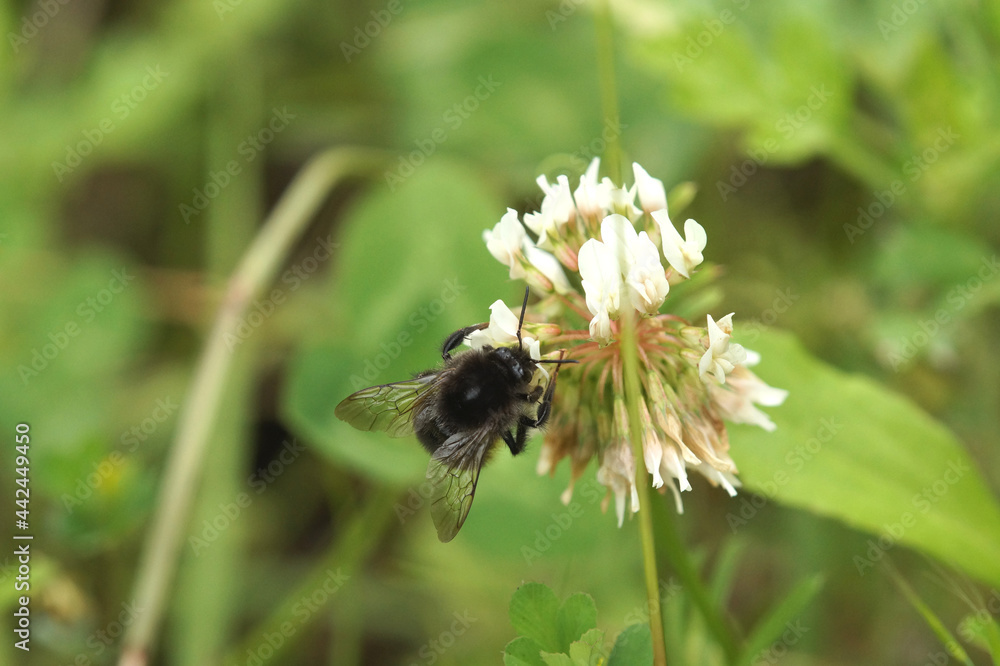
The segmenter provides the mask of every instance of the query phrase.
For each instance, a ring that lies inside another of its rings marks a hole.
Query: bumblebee
[[[335,415],[361,431],[383,431],[395,438],[414,433],[431,456],[426,475],[432,486],[430,509],[441,542],[451,541],[460,530],[470,511],[481,469],[498,443],[503,441],[514,456],[522,453],[531,430],[543,428],[549,418],[559,364],[577,362],[564,359],[534,360],[522,344],[521,332],[528,296],[526,289],[518,324],[516,346],[485,346],[453,355],[453,351],[473,332],[487,327],[487,322],[460,329],[451,334],[442,345],[443,367],[418,373],[413,379],[365,388],[344,399],[335,409]],[[532,385],[538,364],[549,363],[558,365],[545,385]]]

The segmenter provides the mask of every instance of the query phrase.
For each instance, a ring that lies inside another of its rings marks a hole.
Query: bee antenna
[[[523,348],[522,343],[521,329],[522,329],[525,313],[529,295],[529,289],[530,288],[526,287],[525,293],[520,314],[518,327],[516,336],[519,344],[519,348]]]

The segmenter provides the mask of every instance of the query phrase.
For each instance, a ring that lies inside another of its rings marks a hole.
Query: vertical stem
[[[655,506],[655,512],[658,518],[656,536],[660,553],[664,555],[669,564],[677,575],[685,592],[700,614],[708,630],[724,652],[727,664],[736,664],[741,652],[741,640],[737,631],[729,618],[722,609],[717,607],[711,595],[702,582],[698,569],[693,562],[677,528],[675,516],[670,513],[670,509],[664,506]]]
[[[642,398],[639,376],[639,362],[635,330],[636,326],[634,313],[622,313],[622,352],[626,405],[628,412],[630,437],[636,469],[636,484],[640,506],[639,517],[647,599],[649,608],[649,620],[655,666],[666,666],[666,655],[656,558],[648,475],[645,468],[639,405]]]
[[[168,607],[165,622],[170,628],[170,641],[165,651],[170,662],[184,664],[217,663],[236,624],[238,597],[243,578],[246,525],[234,522],[208,549],[184,549],[176,582],[172,587],[173,603]],[[213,472],[206,474],[193,501],[190,523],[201,525],[203,520],[213,520],[220,504],[231,500],[241,492],[250,451],[246,445],[253,415],[254,386],[253,377],[260,349],[258,337],[243,341],[233,352],[234,357],[227,377],[203,466]],[[262,218],[263,159],[243,164],[239,177],[234,177],[202,216],[205,223],[205,282],[221,293]],[[245,136],[266,122],[260,102],[260,71],[243,57],[219,62],[218,84],[207,98],[205,172],[233,158],[233,150]]]
[[[642,398],[639,376],[639,362],[635,328],[636,322],[632,312],[622,315],[622,337],[621,342],[626,405],[630,426],[630,438],[636,469],[635,481],[641,509],[639,515],[645,582],[655,666],[666,666],[666,655],[656,559],[652,515],[650,509],[649,479],[645,470],[639,405]],[[615,74],[614,29],[610,0],[598,0],[596,12],[597,63],[604,125],[610,125],[616,131],[608,132],[607,148],[604,156],[609,176],[614,183],[623,185],[622,170],[622,152],[619,133],[620,119]]]
[[[136,584],[136,604],[144,610],[127,630],[120,666],[143,666],[148,663],[174,576],[211,432],[216,422],[226,378],[232,369],[233,353],[229,341],[236,338],[236,330],[252,301],[274,278],[291,248],[335,183],[346,174],[371,166],[374,157],[370,152],[339,148],[320,154],[304,167],[279,201],[245,254],[229,282],[226,294],[197,365],[191,389],[182,407],[178,429],[167,460],[165,475],[160,487],[156,512],[141,556]]]
[[[622,152],[620,140],[620,119],[615,72],[614,39],[614,27],[610,4],[610,0],[599,0],[595,9],[596,22],[597,62],[603,121],[612,131],[606,133],[606,149],[604,157],[608,170],[608,175],[614,183],[622,185]]]

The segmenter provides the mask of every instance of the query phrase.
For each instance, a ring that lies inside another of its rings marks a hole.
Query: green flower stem
[[[650,630],[654,655],[654,666],[666,666],[666,654],[657,569],[652,515],[649,510],[650,499],[649,482],[645,470],[640,419],[640,403],[642,399],[639,370],[639,362],[634,317],[627,315],[622,317],[623,331],[621,342],[626,405],[630,426],[630,438],[636,466],[636,484],[640,505],[639,518]],[[614,28],[610,0],[600,0],[595,11],[598,73],[604,121],[618,128],[620,121],[615,73]],[[622,151],[619,138],[621,132],[612,132],[607,144],[604,159],[609,176],[614,183],[622,184]]]
[[[731,621],[713,602],[712,596],[702,583],[697,569],[690,557],[689,551],[677,530],[676,522],[665,503],[661,502],[652,508],[658,517],[656,534],[658,551],[664,555],[670,566],[677,575],[686,593],[698,610],[709,631],[724,652],[728,665],[737,663],[741,654],[742,641]]]
[[[636,469],[636,483],[640,507],[639,516],[646,589],[649,612],[649,620],[655,666],[666,666],[666,652],[660,599],[651,504],[650,482],[645,468],[639,405],[642,398],[639,374],[639,364],[635,317],[626,312],[621,318],[622,326],[622,337],[621,341],[626,407],[628,412],[630,437]]]
[[[620,117],[615,72],[614,41],[614,27],[610,4],[610,0],[600,0],[595,7],[597,54],[597,64],[601,97],[602,114],[605,122],[615,128],[620,127]],[[612,131],[607,139],[605,152],[603,156],[609,176],[614,183],[623,185],[622,174],[622,166],[623,158],[620,140],[621,131]]]
[[[211,432],[216,423],[223,391],[235,357],[226,340],[236,336],[236,330],[251,303],[275,278],[290,250],[334,185],[346,175],[369,169],[383,159],[371,152],[357,149],[339,148],[320,154],[305,166],[279,201],[245,254],[232,277],[197,366],[192,386],[179,417],[179,424],[159,492],[157,507],[139,565],[135,590],[136,604],[145,610],[129,628],[119,666],[141,666],[148,663],[174,576]]]

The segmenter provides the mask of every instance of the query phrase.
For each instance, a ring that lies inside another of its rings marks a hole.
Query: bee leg
[[[503,434],[503,438],[508,447],[513,455],[517,455],[525,450],[529,424],[532,420],[522,417],[516,427],[514,432],[508,431]]]
[[[533,421],[529,419],[527,425],[534,428],[543,428],[549,418],[559,367],[557,365],[556,369],[547,385],[541,401],[536,411],[536,415]],[[560,353],[560,361],[563,355]],[[539,385],[536,389],[540,389]],[[535,398],[537,401],[537,394]]]
[[[537,402],[542,395],[543,391],[542,387],[538,385],[529,393],[523,394],[519,397],[526,402],[531,403]]]
[[[442,347],[442,358],[448,361],[451,357],[451,351],[459,346],[469,334],[477,330],[481,330],[489,326],[488,322],[485,322],[460,329],[451,334],[445,341]]]

